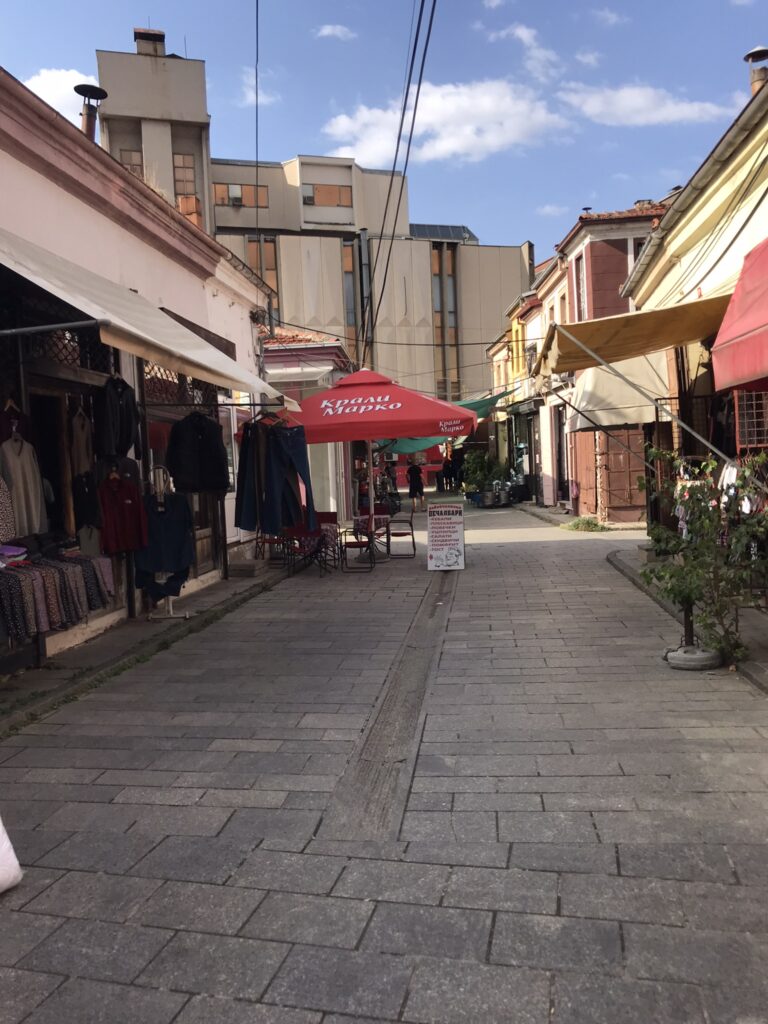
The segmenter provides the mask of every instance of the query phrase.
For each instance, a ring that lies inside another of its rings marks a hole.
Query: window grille
[[[768,392],[734,391],[736,414],[736,442],[737,450],[742,451],[752,449],[768,449]]]

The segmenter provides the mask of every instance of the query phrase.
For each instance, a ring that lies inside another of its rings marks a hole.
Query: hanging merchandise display
[[[228,490],[230,482],[227,454],[223,440],[221,424],[200,412],[194,412],[172,425],[165,460],[176,490],[185,493],[199,493],[203,492],[222,493]]]
[[[44,532],[47,526],[47,515],[41,475],[36,453],[32,445],[20,435],[14,435],[0,446],[0,474],[10,490],[15,519],[17,535],[25,536]]]
[[[106,459],[104,458],[98,459],[96,477],[99,484],[112,473],[116,473],[123,479],[129,481],[141,491],[141,475],[138,463],[130,457],[123,456]]]
[[[79,531],[83,527],[99,527],[101,523],[101,517],[98,490],[94,474],[90,471],[74,477],[72,484],[73,503],[76,527]]]
[[[0,477],[0,543],[4,543],[14,538],[17,534],[15,516],[10,489],[1,475]]]
[[[12,399],[8,399],[3,409],[0,413],[0,445],[8,440],[15,434],[21,435],[26,440],[32,442],[33,438],[32,425],[28,417],[24,415]]]
[[[240,447],[235,508],[235,524],[238,528],[252,532],[258,529],[262,521],[264,501],[264,484],[266,473],[267,429],[264,424],[256,422],[248,422],[243,427]]]
[[[240,453],[235,514],[237,527],[251,531],[260,528],[264,533],[278,535],[284,528],[304,525],[311,530],[316,528],[316,521],[304,427],[271,426],[258,422],[245,425]]]
[[[72,473],[75,477],[82,474],[90,473],[93,467],[94,454],[91,424],[81,405],[71,420],[72,438],[70,452]]]
[[[143,503],[137,487],[114,471],[99,485],[98,492],[101,511],[102,525],[101,533],[102,549],[106,555],[137,551],[147,546],[147,521]]]
[[[135,554],[136,584],[156,603],[167,596],[178,597],[194,560],[194,544],[193,521],[189,501],[182,493],[161,493],[144,497],[144,508],[146,513],[148,542],[146,547]],[[169,573],[164,581],[156,581],[157,573]]]
[[[101,532],[99,528],[87,525],[80,528],[77,535],[78,536],[79,548],[82,554],[88,556],[100,555],[101,551]]]
[[[117,375],[107,380],[103,387],[95,396],[95,425],[94,438],[96,450],[99,455],[108,458],[127,455],[132,446],[138,459],[142,456],[139,429],[140,419],[133,388]]]

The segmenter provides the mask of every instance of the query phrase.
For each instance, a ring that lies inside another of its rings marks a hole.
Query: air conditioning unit
[[[230,197],[230,204],[233,206],[242,206],[243,202],[242,195],[234,195]]]
[[[315,206],[315,200],[314,195],[303,195],[303,205]]]

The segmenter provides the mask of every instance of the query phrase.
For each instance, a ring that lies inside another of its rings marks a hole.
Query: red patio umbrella
[[[426,437],[438,436],[457,437],[469,434],[477,425],[477,414],[473,411],[411,390],[374,371],[363,369],[344,378],[331,388],[308,397],[301,404],[301,414],[295,418],[304,426],[307,443],[368,441],[369,513],[373,519],[373,476],[372,441],[383,438]]]
[[[371,441],[383,438],[424,437],[438,436],[456,437],[468,434],[476,427],[477,417],[473,411],[427,396],[398,384],[387,377],[370,370],[363,369],[346,377],[331,388],[302,400],[299,421],[304,425],[307,443],[350,441]]]

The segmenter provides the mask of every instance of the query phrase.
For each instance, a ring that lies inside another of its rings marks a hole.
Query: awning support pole
[[[701,443],[714,454],[725,461],[727,465],[736,466],[735,460],[728,456],[682,420],[664,403],[647,392],[639,385],[628,378],[599,355],[562,326],[555,325],[556,329],[604,368],[643,397],[647,401],[652,403],[657,410],[667,416],[682,429],[688,433]],[[768,491],[764,486],[764,490]]]
[[[59,330],[71,330],[89,327],[100,326],[110,326],[112,321],[101,319],[89,319],[87,320],[63,323],[49,324],[21,328],[7,329],[0,330],[0,337],[20,336],[25,335],[47,333]]]

